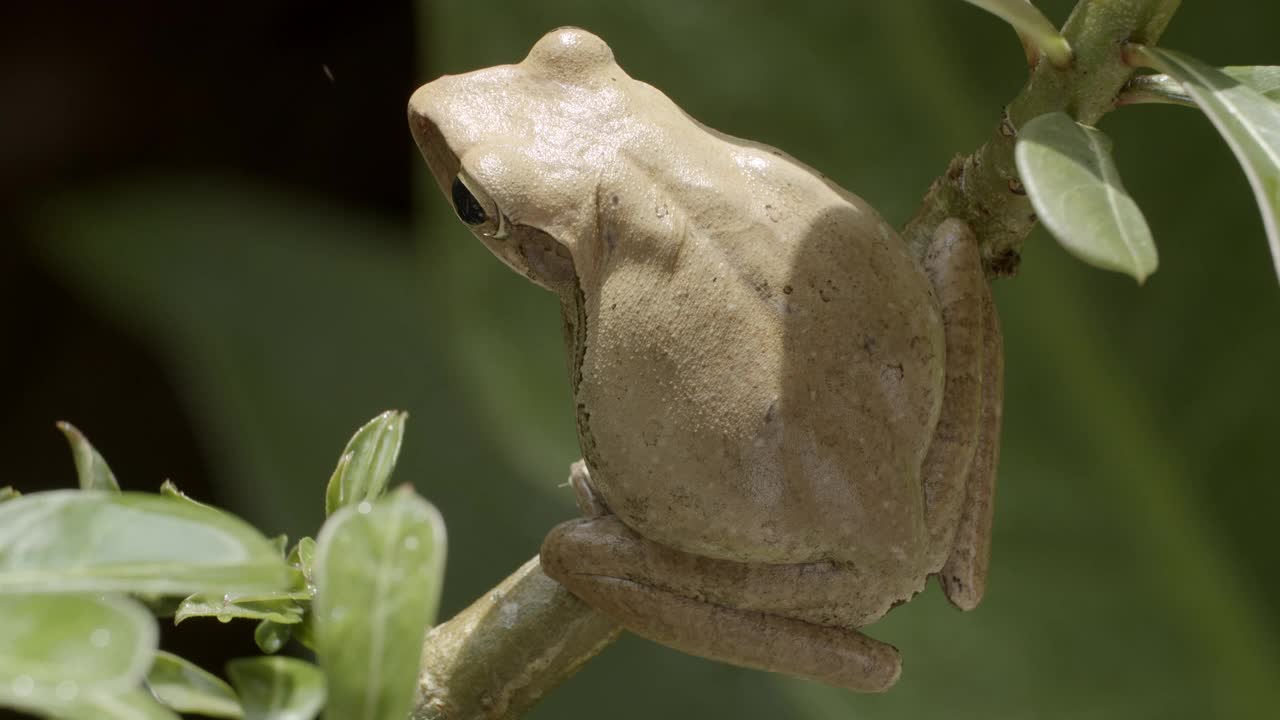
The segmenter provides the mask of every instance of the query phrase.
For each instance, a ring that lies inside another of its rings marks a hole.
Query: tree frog
[[[690,653],[749,667],[792,674],[860,691],[884,691],[897,680],[901,665],[897,650],[860,632],[937,576],[950,602],[965,610],[980,602],[986,582],[1002,398],[1002,348],[997,316],[973,233],[958,219],[943,222],[920,258],[870,205],[782,151],[715,131],[690,118],[663,93],[623,72],[605,41],[584,30],[563,27],[544,36],[521,63],[436,79],[415,92],[409,104],[410,127],[431,172],[461,221],[503,263],[559,296],[582,456],[570,475],[584,517],[556,526],[540,552],[545,572],[582,599],[637,634]]]

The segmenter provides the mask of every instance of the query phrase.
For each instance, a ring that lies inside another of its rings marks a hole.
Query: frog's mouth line
[[[529,225],[509,225],[509,240],[524,262],[525,268],[514,268],[538,284],[562,295],[576,286],[577,275],[573,257],[567,248],[547,232]]]

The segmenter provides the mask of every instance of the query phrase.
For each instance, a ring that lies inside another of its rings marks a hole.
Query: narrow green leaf
[[[296,625],[290,626],[292,631],[292,637],[305,647],[314,652],[316,649],[316,645],[314,628],[315,624],[315,612],[313,606],[304,613],[302,622]]]
[[[146,679],[146,685],[161,703],[178,712],[220,718],[238,718],[242,715],[239,701],[234,691],[224,681],[187,660],[167,652],[158,651]]]
[[[314,595],[315,587],[313,573],[314,560],[316,541],[310,537],[302,537],[290,552],[286,561],[301,573],[306,588]]]
[[[1092,265],[1129,274],[1140,283],[1157,268],[1157,253],[1150,230],[1141,212],[1124,187],[1111,155],[1111,142],[1100,131],[1077,123],[1064,113],[1057,112],[1035,117],[1020,130],[1015,153],[1019,173],[1033,206],[1044,225],[1065,248],[1078,258]]]
[[[22,494],[11,486],[6,486],[1,488],[0,489],[0,503],[20,497]]]
[[[300,569],[309,571],[313,564],[316,545],[315,539],[308,536],[304,536],[298,541],[290,551],[288,558],[289,562]]]
[[[92,693],[121,693],[137,686],[146,674],[156,648],[158,632],[154,619],[137,603],[122,597],[97,597],[78,595],[0,595],[0,705],[41,713],[56,714],[84,701]]]
[[[339,507],[377,499],[384,491],[399,454],[407,413],[396,411],[386,411],[371,420],[359,429],[348,443],[329,482],[326,493],[326,514],[332,515]]]
[[[412,702],[423,639],[436,611],[440,590],[445,552],[444,524],[436,509],[406,486],[381,500],[343,507],[326,522],[319,535],[316,556],[317,594],[313,603],[316,649],[329,684],[329,716],[354,720],[378,720],[405,716]]]
[[[203,507],[214,507],[193,499],[180,490],[172,480],[166,479],[160,487],[159,494],[164,497],[184,501]]]
[[[256,627],[254,633],[254,639],[260,650],[267,654],[274,654],[281,650],[291,637],[294,624],[285,624],[263,619]]]
[[[1011,25],[1022,37],[1040,50],[1056,67],[1065,67],[1071,63],[1073,54],[1069,44],[1053,24],[1028,0],[965,0],[995,15]]]
[[[1199,107],[1183,85],[1168,74],[1137,75],[1127,83],[1116,104],[1125,105],[1148,103],[1159,103],[1180,105],[1188,107]],[[1223,74],[1251,88],[1271,100],[1280,102],[1280,66],[1227,66],[1219,69]]]
[[[1227,142],[1247,176],[1262,214],[1265,230],[1270,244],[1276,271],[1280,277],[1280,104],[1238,80],[1188,55],[1158,48],[1136,47],[1131,51],[1143,63],[1169,74],[1179,81]]]
[[[245,720],[311,720],[326,702],[325,676],[312,664],[292,658],[275,656],[232,660],[227,664],[227,672],[232,684],[240,694]],[[333,713],[331,707],[328,717],[345,718],[342,714]],[[380,716],[389,719],[406,716]]]
[[[309,593],[299,592],[277,592],[261,594],[223,594],[205,593],[195,594],[184,599],[174,615],[175,624],[179,624],[188,619],[199,617],[213,617],[222,622],[229,622],[234,619],[268,620],[284,624],[301,623],[304,607],[298,603],[309,599]]]
[[[284,534],[271,537],[270,541],[280,554],[282,558],[287,558],[288,548],[288,536]]]
[[[1228,66],[1221,69],[1224,74],[1249,87],[1273,101],[1280,101],[1280,66]]]
[[[289,586],[291,570],[268,540],[241,520],[213,508],[150,494],[66,490],[29,494],[0,506],[0,593],[49,592],[127,592],[183,595],[201,591],[270,592]]]
[[[120,488],[116,479],[106,462],[80,431],[68,422],[60,421],[55,425],[66,437],[71,447],[79,481],[80,488],[86,490],[102,490],[119,492]]]

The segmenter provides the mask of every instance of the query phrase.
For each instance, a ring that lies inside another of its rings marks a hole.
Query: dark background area
[[[453,220],[420,169],[403,114],[414,87],[439,74],[518,60],[546,29],[576,23],[602,35],[631,75],[656,85],[709,126],[781,146],[856,191],[900,225],[951,154],[975,148],[1025,76],[1016,40],[1002,24],[955,0],[895,2],[451,2],[404,3],[8,3],[0,11],[0,446],[7,483],[27,492],[74,484],[72,464],[54,420],[75,422],[105,455],[126,489],[153,490],[167,477],[193,496],[238,511],[268,533],[313,534],[323,515],[322,487],[350,431],[388,406],[412,412],[398,479],[412,482],[445,513],[451,546],[443,614],[453,613],[527,559],[549,526],[574,512],[562,476],[576,452],[554,301],[491,259]],[[1280,599],[1272,515],[1280,500],[1273,446],[1280,427],[1280,296],[1255,207],[1241,173],[1204,118],[1181,108],[1132,108],[1105,120],[1128,184],[1150,218],[1161,252],[1161,270],[1145,285],[1079,265],[1039,231],[1029,240],[1020,277],[997,285],[1008,348],[1008,403],[991,588],[983,608],[965,617],[949,611],[933,589],[871,630],[904,650],[904,681],[885,697],[862,697],[686,657],[629,637],[546,701],[538,717],[701,717],[1270,717],[1280,703]],[[1216,64],[1280,64],[1274,37],[1280,6],[1235,0],[1184,4],[1166,42]],[[217,672],[226,658],[254,652],[252,627],[193,621],[166,630],[164,645]],[[1038,2],[1058,22],[1072,2]]]
[[[135,335],[103,315],[40,261],[37,245],[43,236],[30,224],[31,212],[54,195],[92,191],[105,183],[136,176],[221,173],[304,190],[338,204],[407,221],[410,212],[408,170],[412,139],[400,130],[406,99],[415,87],[413,9],[408,3],[235,2],[182,4],[156,1],[112,3],[73,2],[7,3],[0,12],[0,216],[0,398],[0,450],[12,459],[2,481],[26,492],[75,484],[64,438],[51,425],[64,418],[86,430],[117,471],[126,490],[155,490],[162,479],[173,478],[193,497],[217,499],[216,483],[194,426],[162,359]],[[162,622],[166,646],[215,671],[231,657],[258,653],[250,632],[236,632],[217,623],[188,622],[180,630]],[[325,449],[335,460],[340,444]]]
[[[415,86],[412,7],[407,4],[283,2],[197,4],[52,2],[7,4],[0,11],[0,93],[6,109],[0,115],[0,215],[5,241],[0,247],[0,321],[7,351],[0,355],[0,373],[6,380],[2,435],[21,485],[61,486],[69,479],[62,438],[49,423],[63,417],[83,426],[129,477],[178,478],[195,493],[210,494],[212,484],[192,427],[159,358],[48,270],[37,254],[41,233],[28,222],[47,199],[131,177],[219,173],[306,190],[343,205],[407,220],[410,208],[407,158],[412,138],[386,130],[403,116],[405,99]],[[350,77],[328,76],[332,66]]]

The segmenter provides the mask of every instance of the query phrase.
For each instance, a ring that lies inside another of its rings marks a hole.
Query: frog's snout
[[[410,97],[407,109],[411,132],[421,145],[421,136],[427,132],[429,128],[434,128],[434,124],[428,118],[428,109],[432,103],[434,92],[433,83],[428,83],[419,87]]]
[[[431,110],[436,102],[435,83],[429,83],[417,89],[411,97],[408,106],[408,121],[411,133],[422,156],[433,176],[442,189],[448,186],[458,172],[459,160],[445,141],[441,129],[432,118],[433,114]]]

